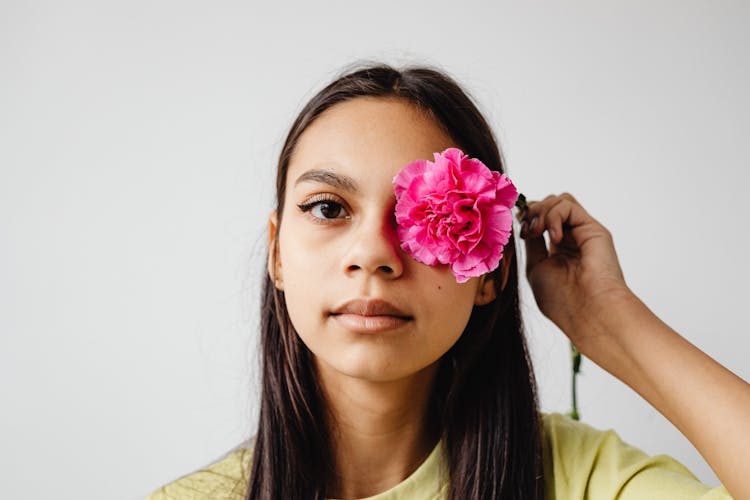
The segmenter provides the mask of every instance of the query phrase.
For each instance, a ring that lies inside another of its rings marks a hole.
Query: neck
[[[331,415],[330,427],[336,472],[335,483],[327,494],[328,498],[361,498],[375,495],[391,488],[404,480],[422,464],[437,443],[439,434],[434,423],[434,416],[428,414],[429,400],[438,366],[438,362],[406,378],[392,381],[377,382],[350,377],[335,371],[323,362],[317,361],[318,374]]]

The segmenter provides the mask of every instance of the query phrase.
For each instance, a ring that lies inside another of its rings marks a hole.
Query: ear
[[[283,291],[283,283],[281,275],[281,264],[276,247],[277,234],[278,224],[277,213],[274,209],[269,216],[269,247],[267,266],[268,273],[276,288]]]
[[[494,286],[494,280],[487,274],[480,276],[478,290],[477,291],[474,302],[475,305],[484,305],[493,301],[496,297]]]
[[[475,299],[475,305],[484,305],[489,303],[497,298],[494,285],[494,280],[486,274],[481,276]],[[512,253],[507,253],[502,257],[500,264],[502,267],[502,284],[501,289],[504,289],[508,282],[510,267],[512,260]]]

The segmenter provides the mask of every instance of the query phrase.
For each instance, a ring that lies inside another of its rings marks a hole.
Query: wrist
[[[601,345],[617,342],[621,335],[630,330],[632,325],[643,319],[644,315],[651,313],[642,301],[627,287],[623,286],[599,294],[595,297],[588,300],[578,313],[571,315],[568,326],[562,329],[580,352],[593,360],[595,353],[590,351],[597,349]]]

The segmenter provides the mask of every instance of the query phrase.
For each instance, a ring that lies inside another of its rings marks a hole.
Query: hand
[[[549,197],[539,202],[527,202],[528,209],[519,212],[519,219],[527,221],[521,228],[521,236],[525,241],[527,260],[526,274],[540,310],[560,327],[581,352],[639,394],[679,429],[704,457],[733,498],[750,498],[750,483],[746,471],[750,469],[750,385],[697,348],[662,321],[629,290],[624,280],[610,232],[587,213],[569,193]],[[549,232],[550,246],[548,251],[543,235],[544,230]],[[533,228],[529,225],[536,216],[537,221]],[[722,423],[718,432],[716,422]]]
[[[521,236],[525,241],[527,259],[526,274],[540,311],[552,321],[576,344],[576,332],[586,330],[578,326],[589,321],[588,314],[606,314],[606,302],[632,293],[626,284],[615,250],[611,233],[602,225],[587,213],[572,195],[564,193],[558,196],[550,195],[541,201],[527,201],[528,209],[518,212],[517,216],[522,221]],[[548,250],[543,234],[546,229],[549,235],[550,245]]]

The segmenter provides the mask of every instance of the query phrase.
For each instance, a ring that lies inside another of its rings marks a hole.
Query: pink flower
[[[470,158],[457,148],[449,148],[441,153],[434,153],[434,162],[417,160],[403,167],[393,179],[396,201],[395,212],[401,248],[418,261],[429,265],[449,264],[457,282],[462,283],[498,268],[505,245],[509,241],[512,225],[512,208],[518,198],[518,191],[507,176],[491,170],[478,159]]]

